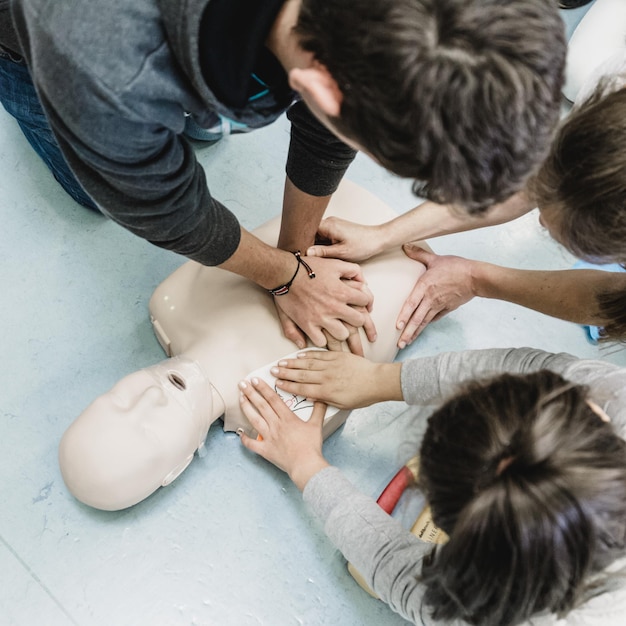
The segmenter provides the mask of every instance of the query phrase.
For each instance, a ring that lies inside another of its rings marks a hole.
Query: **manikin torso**
[[[249,431],[250,427],[239,406],[238,382],[263,365],[277,360],[297,350],[295,345],[284,336],[278,323],[274,303],[265,290],[236,275],[188,261],[156,288],[150,302],[150,311],[156,335],[168,356],[184,355],[198,362],[206,373],[218,397],[214,399],[212,421],[224,414],[224,430],[236,431],[240,426]],[[396,344],[400,333],[395,328],[395,321],[401,307],[424,267],[408,259],[399,248],[385,253],[362,264],[363,272],[374,297],[372,316],[378,332],[378,340],[370,344],[361,332],[365,355],[370,360],[382,362],[393,360],[397,352]],[[333,215],[367,224],[378,224],[393,218],[396,214],[384,203],[353,183],[344,181],[333,197],[326,216]],[[280,222],[277,218],[256,229],[254,235],[275,246]]]
[[[202,448],[209,426],[222,416],[225,430],[232,431],[242,428],[250,434],[254,433],[240,409],[238,383],[252,372],[295,351],[295,345],[283,336],[272,297],[264,290],[243,278],[219,269],[206,267],[190,261],[182,266],[158,286],[150,301],[150,311],[155,332],[169,359],[126,377],[92,403],[68,429],[62,439],[59,454],[62,473],[69,490],[81,501],[97,508],[115,510],[131,506],[176,478],[192,460],[194,452]],[[399,332],[394,327],[399,310],[424,268],[407,258],[399,248],[362,263],[363,274],[375,298],[372,316],[378,335],[376,342],[370,344],[362,333],[365,356],[373,361],[390,361],[396,356]],[[355,184],[344,181],[333,197],[326,214],[368,224],[382,223],[396,216],[388,206]],[[255,235],[272,245],[276,243],[280,222],[277,217],[254,231]],[[346,420],[348,411],[338,411],[325,420],[324,436],[328,436]]]

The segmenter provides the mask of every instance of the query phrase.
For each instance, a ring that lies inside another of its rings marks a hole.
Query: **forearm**
[[[273,289],[288,282],[294,276],[298,263],[294,255],[289,252],[267,245],[242,227],[239,244],[232,256],[222,263],[219,267],[249,279],[265,289]]]
[[[288,109],[287,116],[292,123],[290,143],[286,167],[286,177],[281,228],[278,247],[291,250],[300,249],[304,253],[314,242],[317,229],[330,199],[340,182],[346,170],[356,155],[355,150],[343,143],[315,117],[301,100]]]
[[[373,499],[361,493],[333,466],[317,473],[307,485],[303,495],[307,506],[323,524],[328,537],[350,563],[354,565],[370,588],[395,611],[415,623],[422,623],[419,612],[423,609],[422,596],[423,589],[419,582],[423,558],[432,550],[433,545],[422,541],[403,528],[399,522],[385,513]]]
[[[508,301],[557,318],[581,324],[602,325],[608,321],[601,316],[597,302],[597,295],[605,291],[621,289],[626,289],[626,275],[596,270],[537,271],[513,269],[480,262],[472,262],[471,270],[473,289],[477,296]]]
[[[311,478],[327,467],[329,467],[329,464],[323,456],[312,456],[309,458],[303,459],[289,474],[290,479],[300,491],[303,491]]]
[[[534,205],[527,197],[524,192],[520,192],[501,204],[495,205],[482,215],[470,215],[459,209],[427,201],[408,212],[380,226],[381,242],[381,251],[411,241],[417,241],[504,223],[517,218],[533,209]]]
[[[367,390],[367,402],[362,406],[368,406],[376,403],[388,401],[403,401],[403,396],[401,382],[401,376],[402,362],[395,362],[391,363],[375,363],[375,375],[371,381],[363,381],[362,386],[364,390]]]
[[[308,247],[314,244],[317,230],[331,197],[330,195],[320,196],[314,196],[306,193],[297,188],[287,176],[285,183],[282,214],[281,225],[278,243],[279,248],[290,251],[300,250],[304,253]]]

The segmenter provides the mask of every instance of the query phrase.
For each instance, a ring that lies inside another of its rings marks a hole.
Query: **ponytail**
[[[560,612],[573,605],[575,591],[589,572],[593,531],[593,525],[580,505],[568,495],[540,484],[532,484],[512,469],[475,498],[462,513],[449,541],[423,567],[422,575],[427,588],[424,601],[433,608],[433,617],[437,619],[462,618],[470,623],[491,626],[519,623],[534,613],[547,609]],[[546,510],[567,510],[567,516],[545,514]]]
[[[584,387],[569,384],[551,371],[524,376],[504,375],[488,383],[476,383],[437,411],[430,419],[421,450],[420,480],[431,505],[434,521],[451,537],[448,543],[435,549],[423,564],[422,581],[426,588],[424,599],[435,619],[462,619],[473,624],[504,626],[521,622],[545,609],[563,615],[584,597],[588,578],[624,552],[626,540],[626,448],[623,440],[587,405]]]

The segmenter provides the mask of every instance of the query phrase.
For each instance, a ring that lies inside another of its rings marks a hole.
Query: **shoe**
[[[210,127],[203,127],[198,124],[191,115],[187,115],[185,121],[184,135],[192,139],[205,142],[215,143],[221,139],[226,135],[244,133],[250,130],[247,126],[224,117],[212,112]]]
[[[558,0],[558,7],[562,9],[571,9],[578,8],[585,5],[590,3],[593,0]]]

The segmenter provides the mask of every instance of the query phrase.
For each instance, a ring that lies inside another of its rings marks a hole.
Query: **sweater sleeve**
[[[532,348],[512,348],[508,349],[491,349],[444,353],[434,356],[404,361],[401,372],[402,395],[408,404],[426,405],[440,402],[453,393],[462,385],[472,380],[491,377],[503,373],[523,374],[548,369],[574,383],[587,386],[592,399],[607,412],[620,436],[626,437],[626,369],[604,361],[579,359],[566,353],[555,354]]]
[[[237,218],[210,195],[203,170],[183,132],[187,105],[191,105],[195,95],[185,82],[163,38],[161,23],[146,2],[137,7],[134,21],[109,24],[116,16],[110,11],[98,17],[98,5],[84,3],[81,10],[95,11],[96,15],[87,16],[98,28],[83,30],[78,28],[73,4],[29,0],[13,4],[13,18],[40,100],[66,160],[81,184],[103,212],[130,231],[158,246],[178,253],[206,265],[219,265],[233,254],[239,244],[241,232]]]
[[[303,495],[306,503],[323,524],[326,533],[333,543],[356,568],[364,578],[369,587],[396,612],[412,622],[421,624],[426,616],[422,601],[423,589],[418,580],[423,558],[432,551],[434,545],[423,542],[403,528],[398,522],[383,511],[374,500],[359,492],[336,467],[329,467],[319,472],[307,483]]]
[[[303,102],[299,101],[289,109],[287,115],[291,122],[291,137],[286,170],[287,176],[298,189],[314,196],[326,196],[334,193],[348,167],[355,157],[357,152],[336,137],[322,124],[315,118]]]

